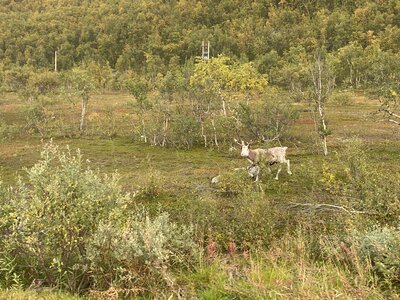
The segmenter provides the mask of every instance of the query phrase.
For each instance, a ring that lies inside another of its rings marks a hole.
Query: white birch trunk
[[[166,114],[164,114],[164,122],[163,137],[162,146],[163,148],[166,144],[166,140],[168,125],[168,118]]]
[[[145,143],[147,143],[147,138],[146,134],[145,125],[144,112],[142,112],[141,120],[142,128],[142,136],[144,139]]]
[[[82,131],[86,128],[85,119],[87,111],[88,99],[86,98],[82,98],[81,105],[81,113],[80,128],[79,126],[80,131]]]
[[[316,108],[319,115],[319,119],[322,126],[322,144],[323,152],[325,156],[328,154],[327,141],[327,136],[326,138],[327,131],[327,127],[325,119],[325,100],[323,95],[323,91],[324,87],[322,81],[323,71],[320,57],[318,56],[316,63],[316,75],[312,69],[313,84],[314,82],[315,100]],[[324,88],[329,89],[329,86]]]
[[[224,97],[222,100],[222,109],[224,117],[227,117],[226,107],[226,103]]]
[[[211,121],[214,133],[214,141],[215,145],[219,148],[218,142],[217,133],[215,125],[215,122],[213,118],[212,117]]]
[[[204,130],[205,132],[204,128],[204,124],[202,120],[201,121],[201,134],[204,140],[204,147],[207,147],[207,135],[206,137]]]

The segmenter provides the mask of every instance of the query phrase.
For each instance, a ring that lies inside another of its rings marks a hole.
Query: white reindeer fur
[[[291,175],[292,173],[290,169],[290,161],[286,157],[286,153],[287,147],[276,147],[264,149],[259,148],[257,149],[250,149],[249,144],[246,145],[242,140],[242,145],[241,156],[247,158],[249,162],[253,165],[257,165],[261,162],[265,162],[271,165],[278,163],[283,164],[281,163],[287,164],[287,173]],[[279,168],[275,177],[276,180],[278,180],[279,173],[281,172],[281,165],[279,165]]]

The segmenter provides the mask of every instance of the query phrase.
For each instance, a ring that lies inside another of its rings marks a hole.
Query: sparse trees
[[[377,110],[382,114],[383,119],[393,124],[400,125],[399,99],[400,85],[400,54],[398,53],[386,52],[381,49],[379,45],[374,44],[365,48],[365,60],[368,61],[367,70],[364,75],[367,85],[365,85],[365,90],[375,97],[377,97],[381,103],[380,108]]]
[[[158,109],[160,110],[160,113],[163,117],[162,133],[162,137],[161,146],[166,146],[167,142],[167,137],[170,124],[171,118],[172,113],[171,108],[174,97],[176,97],[180,94],[182,94],[182,90],[184,89],[185,81],[182,73],[177,66],[171,66],[170,64],[171,70],[167,72],[165,76],[159,76],[156,85],[158,89],[159,94],[157,98]],[[176,101],[178,106],[181,104]]]
[[[275,137],[278,138],[283,136],[287,131],[289,127],[297,118],[298,114],[297,110],[293,107],[292,102],[282,90],[271,89],[269,89],[267,94],[261,96],[257,104],[247,105],[244,103],[240,103],[238,110],[238,119],[240,120],[241,126],[240,131],[242,135],[254,140],[268,140]]]
[[[346,87],[359,88],[362,78],[365,74],[365,64],[364,51],[362,47],[356,43],[353,42],[339,49],[335,55],[335,74],[339,83]]]
[[[200,61],[195,65],[193,75],[190,79],[190,86],[197,99],[195,110],[201,124],[201,132],[206,146],[208,141],[207,136],[207,122],[210,126],[213,144],[218,147],[220,138],[224,139],[225,133],[229,135],[237,133],[241,124],[238,116],[240,108],[235,104],[243,101],[246,106],[249,105],[251,98],[264,92],[267,85],[267,76],[259,73],[251,62],[242,64],[238,63],[226,56],[220,56],[207,60]]]
[[[232,63],[228,57],[224,56],[219,56],[208,60],[200,60],[195,66],[194,73],[190,80],[191,85],[205,91],[206,93],[214,95],[214,101],[220,101],[221,114],[225,117],[227,117],[227,102],[229,102],[230,83],[232,76]]]

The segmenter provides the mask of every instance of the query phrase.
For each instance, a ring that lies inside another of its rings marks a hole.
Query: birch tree
[[[382,91],[379,95],[381,104],[378,112],[382,114],[382,118],[388,122],[395,125],[400,126],[400,104],[398,92],[400,84],[394,84],[389,87],[385,87],[386,91]]]
[[[190,85],[193,91],[200,94],[200,105],[196,106],[196,111],[199,115],[201,126],[201,136],[203,136],[205,147],[207,144],[207,136],[204,129],[205,119],[209,120],[212,129],[213,143],[218,147],[220,138],[222,131],[227,132],[227,128],[232,129],[232,120],[236,121],[237,130],[240,126],[240,121],[238,117],[238,110],[236,103],[241,101],[232,101],[238,97],[244,98],[245,105],[249,106],[250,100],[255,96],[263,92],[267,85],[267,76],[259,73],[251,62],[242,64],[235,62],[228,57],[222,55],[215,58],[200,61],[195,65],[194,72],[190,79]]]
[[[368,78],[371,84],[368,88],[368,93],[380,100],[380,106],[378,110],[385,121],[389,122],[394,125],[400,125],[400,103],[399,99],[400,85],[400,56],[399,54],[384,52],[377,46],[371,49],[368,61],[370,65],[368,72]]]
[[[92,94],[96,87],[93,78],[87,70],[83,68],[79,67],[75,67],[64,75],[63,90],[68,97],[73,99],[76,98],[80,99],[81,103],[81,115],[80,119],[79,130],[82,132],[86,129],[86,116],[87,114],[89,101]]]
[[[140,119],[141,127],[141,137],[147,144],[147,135],[145,117],[146,112],[153,107],[148,99],[148,83],[143,79],[139,79],[126,82],[126,87],[129,93],[134,96],[136,101],[133,105]]]
[[[321,139],[323,152],[324,155],[328,155],[327,136],[331,134],[331,131],[328,127],[326,117],[326,105],[334,86],[334,79],[333,75],[330,70],[327,60],[320,49],[315,55],[313,61],[310,66],[310,73],[312,82],[311,85],[311,100],[316,118],[315,117],[316,125],[316,129]]]
[[[176,65],[171,67],[171,70],[167,72],[165,76],[159,76],[159,78],[156,85],[158,89],[159,93],[158,102],[159,102],[159,106],[163,116],[163,127],[162,140],[161,145],[164,147],[167,143],[167,133],[169,128],[169,124],[171,120],[171,107],[175,97],[184,90],[185,86],[185,80],[183,74]]]
[[[216,99],[214,100],[220,101],[221,109],[221,114],[226,118],[228,114],[227,109],[227,102],[229,102],[229,93],[231,90],[230,86],[231,78],[232,73],[231,72],[232,67],[230,65],[231,63],[229,58],[225,56],[218,56],[217,58],[213,58],[209,60],[202,60],[198,62],[195,66],[194,73],[190,79],[190,83],[192,87],[197,87],[202,90],[210,94],[214,94]]]

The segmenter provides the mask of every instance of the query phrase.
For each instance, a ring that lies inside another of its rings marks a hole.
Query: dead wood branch
[[[380,108],[378,111],[395,118],[400,119],[400,115],[396,113],[395,113],[389,109],[387,108]],[[390,118],[388,118],[387,121],[397,125],[400,125],[400,122],[392,119]]]
[[[379,111],[382,112],[383,112],[389,115],[400,119],[400,115],[395,113],[392,111],[386,108],[380,108]]]
[[[366,214],[367,212],[350,209],[346,208],[346,207],[329,204],[319,203],[321,204],[305,203],[290,203],[288,209],[295,210],[300,210],[307,213],[316,212],[333,212],[337,213],[358,214]]]

